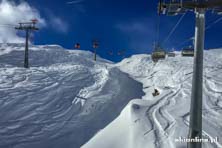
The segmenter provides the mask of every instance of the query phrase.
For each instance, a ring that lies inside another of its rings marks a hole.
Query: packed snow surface
[[[132,98],[143,97],[142,84],[134,80],[124,73],[120,71],[117,67],[113,67],[111,62],[98,58],[97,62],[92,61],[94,55],[90,52],[75,50],[64,50],[62,47],[54,45],[38,46],[31,46],[30,51],[30,69],[23,69],[24,49],[24,45],[20,44],[3,44],[0,49],[0,141],[0,148],[78,148],[85,143],[97,132],[105,127],[109,123],[116,118],[121,111]]]
[[[31,46],[30,51],[30,69],[23,69],[24,49],[24,45],[20,44],[2,44],[0,50],[0,148],[96,148],[186,148],[186,143],[174,141],[179,138],[186,138],[188,134],[189,115],[191,90],[191,85],[193,70],[193,57],[181,57],[179,52],[176,53],[176,57],[169,57],[156,63],[152,62],[150,55],[135,55],[120,62],[115,64],[98,57],[98,62],[93,61],[93,55],[91,52],[76,50],[65,50],[61,47],[56,45],[35,46]],[[203,148],[222,148],[222,49],[214,49],[216,50],[205,51],[204,59],[203,112],[203,138],[218,138],[218,141],[212,143],[208,142],[203,144]],[[159,90],[160,95],[155,97],[151,96],[155,88]]]
[[[176,142],[176,140],[187,138],[188,134],[189,115],[191,92],[191,86],[193,70],[193,57],[181,57],[179,52],[177,52],[175,57],[170,57],[157,63],[152,62],[150,55],[135,55],[116,64],[115,67],[119,67],[122,71],[128,73],[133,78],[143,84],[143,90],[146,94],[140,99],[134,99],[126,106],[118,117],[105,128],[97,133],[89,142],[82,146],[82,148],[153,148],[186,148],[187,143],[183,142]],[[220,49],[215,50],[205,51],[204,59],[203,100],[203,138],[209,139],[214,138],[215,142],[203,142],[203,148],[222,148],[222,65],[222,50]],[[154,87],[160,91],[160,96],[153,97]]]

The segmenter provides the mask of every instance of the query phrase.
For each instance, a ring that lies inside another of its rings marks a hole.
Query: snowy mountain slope
[[[143,100],[134,100],[129,103],[118,117],[105,128],[98,133],[88,142],[81,148],[95,148],[99,147],[108,148],[186,148],[186,143],[176,142],[175,140],[180,138],[186,138],[188,134],[188,126],[190,102],[192,74],[193,68],[193,58],[189,57],[181,57],[178,52],[176,58],[168,58],[164,61],[160,61],[156,64],[152,63],[150,55],[135,55],[115,65],[123,71],[130,74],[131,77],[140,82],[143,83],[143,90],[146,94],[143,98]],[[221,140],[222,136],[222,78],[222,49],[205,51],[204,68],[203,120],[203,138],[218,138],[219,142],[209,143],[203,143],[203,148],[222,148],[222,142]],[[160,95],[156,97],[151,96],[155,87],[160,91]]]
[[[29,59],[30,64],[32,67],[49,66],[55,64],[69,63],[78,64],[83,64],[89,66],[93,66],[93,63],[91,59],[93,58],[93,54],[92,53],[88,51],[72,50],[64,50],[61,46],[55,45],[46,45],[42,46],[31,46],[30,48],[29,55]],[[12,65],[12,66],[21,67],[23,66],[24,52],[24,45],[22,44],[9,44],[3,45],[5,44],[0,45],[0,55],[4,55],[5,56],[1,56],[1,64]],[[98,56],[98,61],[101,62],[108,63],[112,63],[99,57]]]
[[[97,62],[92,61],[92,53],[84,51],[71,51],[65,50],[58,46],[53,45],[41,46],[31,46],[30,55],[30,61],[31,69],[26,69],[22,68],[23,64],[24,46],[20,44],[8,44],[1,48],[0,61],[0,148],[50,148],[48,147],[59,148],[63,147],[70,148],[78,148],[87,141],[99,130],[103,128],[115,118],[129,101],[134,98],[140,98],[144,94],[142,90],[142,85],[128,76],[117,68],[112,66],[111,62],[98,58]]]

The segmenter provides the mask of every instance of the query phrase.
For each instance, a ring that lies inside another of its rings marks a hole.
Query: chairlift
[[[168,57],[175,57],[176,56],[175,52],[172,51],[167,53]]]
[[[126,50],[121,50],[117,52],[117,55],[120,56],[124,55],[125,51]]]
[[[175,57],[176,55],[174,51],[176,50],[173,48],[171,50],[167,52],[167,56],[170,57]]]
[[[158,9],[159,13],[158,11],[159,15],[157,21],[157,38],[155,42],[154,49],[154,50],[151,55],[151,57],[154,63],[155,62],[156,62],[160,59],[165,59],[166,55],[165,51],[158,45],[159,41],[160,25],[160,15],[161,13],[165,13],[166,11],[166,6],[163,1],[164,0],[159,0],[159,9],[158,7],[159,11]]]
[[[180,4],[176,3],[170,3],[167,13],[168,16],[175,16],[179,14],[184,14],[186,12],[182,7]]]
[[[183,57],[193,57],[194,55],[194,48],[190,46],[190,47],[183,48],[181,53]]]
[[[122,54],[121,51],[118,51],[117,54],[119,56],[123,55]]]
[[[170,3],[169,8],[167,12],[168,17],[169,16],[173,16],[178,15],[179,10],[178,5],[179,4],[176,4]]]
[[[167,10],[167,8],[164,2],[162,1],[164,0],[159,0],[158,8],[158,12],[159,16],[162,12],[162,14],[166,14]]]
[[[99,47],[99,43],[98,40],[93,40],[93,48],[96,49]]]
[[[76,43],[75,45],[75,49],[80,49],[80,43]]]
[[[161,13],[165,14],[166,12],[166,4],[165,6],[162,0],[159,0],[158,7],[158,12],[159,16]]]
[[[152,59],[155,63],[156,62],[161,59],[165,59],[166,57],[166,53],[160,46],[156,46],[154,52],[152,54]]]
[[[175,0],[170,0],[169,5],[167,5],[161,0],[159,2],[159,14],[161,13],[163,14],[167,14],[169,16],[174,16],[176,15],[185,13],[185,9],[183,9],[182,5],[182,1],[180,0],[180,3],[179,3]]]
[[[111,56],[113,56],[113,51],[109,51],[108,54]]]

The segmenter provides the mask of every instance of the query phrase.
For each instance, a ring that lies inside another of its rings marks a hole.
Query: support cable
[[[177,28],[183,19],[186,14],[185,12],[180,18],[176,24],[168,35],[163,42],[164,45],[170,38]]]
[[[207,26],[205,30],[207,30],[214,26],[216,24],[220,22],[221,20],[222,22],[222,17],[219,18],[209,25]]]
[[[156,37],[154,47],[155,50],[158,45],[159,43],[160,45],[160,14],[161,16],[160,11],[161,11],[160,8],[161,7],[159,7],[157,19],[156,24]],[[159,0],[159,4],[162,4],[162,0]]]
[[[154,47],[155,45],[155,47],[158,46],[159,42],[160,44],[160,15],[158,15],[156,27],[156,39]]]
[[[205,31],[206,31],[212,28],[213,26],[222,21],[222,17],[219,18],[212,23],[206,27]],[[177,47],[180,47],[186,43],[194,39],[194,35],[193,37],[191,37],[183,41],[179,44],[178,45]]]

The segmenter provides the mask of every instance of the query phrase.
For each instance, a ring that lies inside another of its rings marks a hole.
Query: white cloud
[[[48,24],[53,27],[51,28],[60,33],[67,33],[69,29],[69,26],[67,22],[60,17],[58,17],[51,12],[48,12],[49,20]]]
[[[16,4],[15,2],[4,0],[0,0],[0,26],[0,42],[6,42],[13,43],[24,42],[24,39],[16,34],[16,30],[12,27],[14,26],[6,26],[9,24],[13,25],[17,25],[20,22],[29,21],[34,18],[38,20],[39,27],[45,26],[46,25],[45,21],[40,15],[37,9],[34,8],[30,6],[27,2],[23,2]]]

